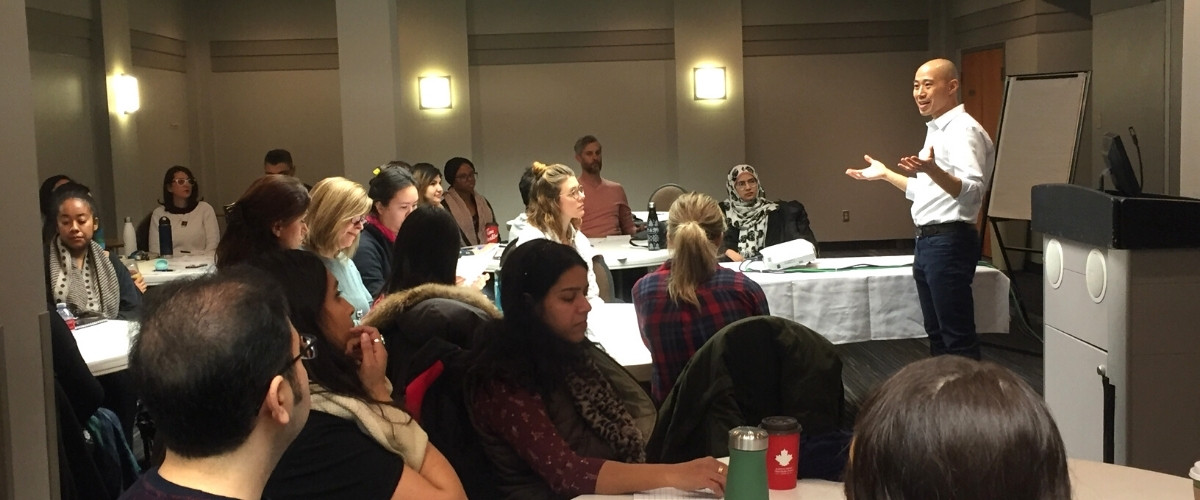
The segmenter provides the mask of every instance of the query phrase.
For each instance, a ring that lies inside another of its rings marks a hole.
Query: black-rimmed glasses
[[[316,344],[316,340],[314,336],[305,334],[300,334],[300,353],[279,371],[279,375],[285,373],[297,362],[303,360],[310,360],[316,357],[317,353]]]

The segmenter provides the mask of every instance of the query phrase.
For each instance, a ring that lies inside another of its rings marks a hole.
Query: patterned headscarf
[[[753,166],[742,164],[732,168],[727,178],[727,189],[729,197],[727,203],[730,209],[726,214],[731,227],[739,230],[737,251],[747,259],[757,255],[758,251],[765,246],[765,240],[768,214],[779,207],[776,203],[768,201],[765,197],[765,191]],[[742,200],[735,187],[738,176],[746,172],[750,173],[759,183],[758,192],[754,199],[747,201]]]

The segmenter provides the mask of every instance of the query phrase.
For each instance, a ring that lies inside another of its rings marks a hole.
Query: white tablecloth
[[[759,284],[767,297],[772,315],[790,319],[813,329],[835,343],[844,343],[888,339],[926,337],[911,266],[913,256],[832,258],[817,259],[814,268],[845,271],[776,273],[746,272],[747,276]],[[982,333],[1007,333],[1009,329],[1009,280],[1003,273],[991,267],[977,266],[973,287],[975,302],[976,330]],[[862,265],[871,266],[900,266],[844,269]],[[737,270],[738,263],[722,264]]]
[[[128,356],[131,346],[131,338],[135,333],[138,324],[120,320],[104,320],[75,328],[73,332],[81,354],[93,375],[101,375],[124,370],[128,364]]]
[[[649,381],[651,373],[651,355],[641,338],[635,311],[632,304],[613,303],[595,306],[588,316],[588,335],[590,339],[601,345],[603,349],[634,376],[638,381]]]
[[[200,253],[196,254],[180,254],[165,258],[168,264],[168,271],[155,271],[155,259],[137,262],[138,268],[148,286],[154,286],[164,284],[174,280],[198,276],[211,271],[215,269],[215,255],[211,253]]]
[[[630,242],[630,236],[612,236],[605,238],[590,239],[594,250],[603,257],[610,270],[614,270],[653,267],[659,266],[669,258],[669,252],[665,249],[650,251],[645,247],[646,241],[638,241],[636,245]],[[499,270],[499,259],[502,252],[497,252],[486,268],[487,272],[495,272]]]

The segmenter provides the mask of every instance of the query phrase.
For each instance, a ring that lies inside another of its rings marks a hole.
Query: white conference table
[[[80,352],[91,373],[97,376],[124,370],[128,365],[128,358],[133,336],[136,335],[137,323],[120,320],[103,320],[78,327],[72,332],[76,340]]]
[[[759,284],[767,298],[772,315],[793,320],[814,330],[836,344],[876,340],[926,337],[912,270],[913,255],[900,256],[829,258],[819,259],[809,266],[810,272],[773,273],[746,271],[746,275]],[[978,265],[972,287],[975,303],[976,330],[982,333],[1007,333],[1009,329],[1009,279],[997,269]],[[739,263],[721,264],[732,269],[739,269]]]
[[[208,252],[204,253],[186,254],[183,253],[163,258],[168,264],[167,271],[156,271],[155,266],[157,259],[137,261],[138,270],[142,275],[147,286],[161,285],[175,280],[199,276],[209,272],[215,269],[215,254]]]
[[[1073,500],[1111,500],[1176,499],[1185,500],[1191,498],[1192,482],[1187,478],[1139,469],[1078,459],[1067,459],[1072,488]],[[840,500],[845,498],[842,483],[819,480],[806,479],[799,482],[794,490],[770,491],[769,496],[770,500]],[[630,498],[643,498],[661,500],[676,498],[716,498],[715,495],[664,488],[656,490],[651,494],[644,493],[620,495],[584,495],[575,497],[580,500],[596,500]]]
[[[610,270],[633,269],[659,266],[669,258],[669,252],[665,248],[652,251],[646,248],[646,241],[640,241],[635,244],[630,241],[629,235],[603,237],[601,238],[589,239],[594,251],[603,257]],[[487,272],[499,272],[499,261],[502,251],[496,251],[486,268]]]

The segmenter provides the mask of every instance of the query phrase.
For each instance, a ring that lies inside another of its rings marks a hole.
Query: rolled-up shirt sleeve
[[[542,398],[535,393],[497,383],[491,385],[489,391],[480,391],[474,398],[474,416],[477,422],[490,433],[503,439],[550,487],[557,495],[571,496],[594,493],[599,471],[605,460],[578,455],[558,433],[547,413]]]
[[[956,197],[961,204],[969,206],[979,204],[986,189],[986,174],[990,173],[991,146],[984,130],[974,126],[954,130],[942,143],[945,147],[950,173],[962,181],[962,189]]]

